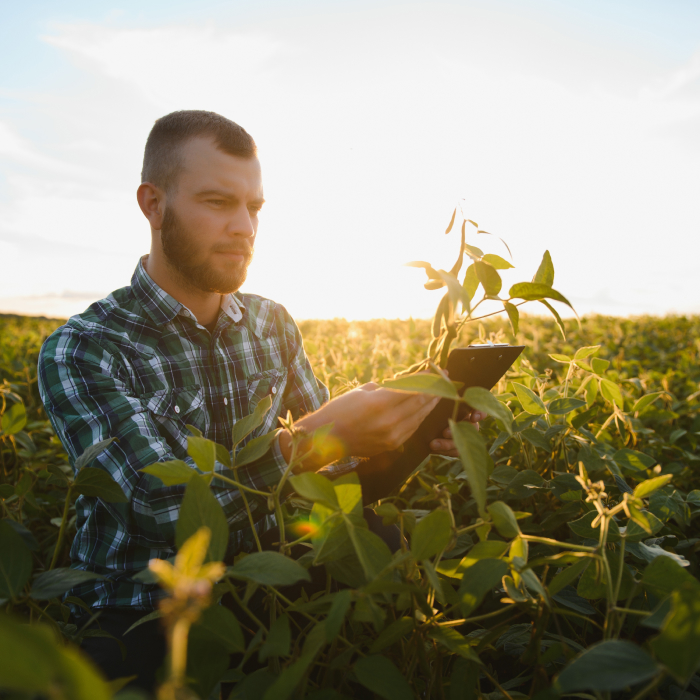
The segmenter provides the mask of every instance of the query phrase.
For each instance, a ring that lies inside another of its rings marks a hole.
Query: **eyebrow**
[[[197,197],[216,196],[221,198],[230,200],[235,199],[240,199],[234,194],[229,192],[213,189],[207,190],[197,193]],[[253,200],[252,199],[251,203],[260,205],[264,204],[266,200],[263,198],[257,198]]]

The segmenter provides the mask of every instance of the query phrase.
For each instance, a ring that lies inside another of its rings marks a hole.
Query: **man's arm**
[[[117,351],[107,341],[99,340],[89,333],[66,326],[48,339],[42,350],[39,362],[39,388],[50,419],[72,462],[89,446],[111,437],[118,438],[97,459],[93,465],[105,469],[121,487],[129,500],[125,504],[110,503],[105,505],[130,536],[140,543],[153,548],[173,548],[175,541],[175,529],[185,485],[165,487],[158,478],[140,472],[142,468],[156,462],[171,460],[176,458],[143,402],[131,390]],[[260,459],[238,470],[238,479],[246,485],[263,490],[277,482],[286,466],[279,451],[273,449]],[[240,492],[214,479],[212,490],[231,524],[246,517]],[[224,466],[217,462],[216,471],[228,472]],[[190,457],[183,460],[196,469]]]

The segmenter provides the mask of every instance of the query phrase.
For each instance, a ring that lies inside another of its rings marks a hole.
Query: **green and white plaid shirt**
[[[131,577],[153,558],[168,558],[174,554],[175,530],[185,486],[168,486],[139,470],[155,462],[180,459],[196,468],[187,453],[187,423],[195,426],[208,438],[231,448],[233,423],[251,412],[261,398],[271,395],[274,403],[264,422],[245,442],[278,426],[278,417],[289,411],[296,417],[318,409],[328,398],[327,388],[316,379],[305,354],[299,329],[283,306],[254,294],[225,295],[213,334],[196,321],[194,314],[155,284],[139,261],[130,286],[122,288],[73,317],[46,340],[39,358],[39,388],[47,413],[72,462],[88,447],[111,436],[117,438],[90,466],[104,468],[124,490],[128,503],[108,503],[97,498],[80,496],[76,502],[77,534],[71,549],[72,567],[104,574],[105,579],[85,583],[70,591],[91,606],[128,606],[151,609],[162,595],[158,587],[134,582]],[[278,481],[286,466],[276,441],[269,453],[238,471],[240,481],[262,491]],[[239,491],[214,480],[211,488],[234,530],[228,552],[235,551],[250,532],[239,528],[246,516]],[[217,462],[216,471],[228,471]]]

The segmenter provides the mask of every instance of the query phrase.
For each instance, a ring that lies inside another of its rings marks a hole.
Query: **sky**
[[[695,0],[468,0],[457,2],[395,2],[388,0],[256,0],[181,2],[0,0],[0,311],[66,318],[125,284],[150,244],[149,228],[135,201],[145,141],[155,119],[177,109],[213,109],[241,124],[258,142],[267,202],[261,215],[255,257],[243,290],[278,300],[297,318],[431,317],[442,293],[423,289],[424,273],[403,263],[419,259],[449,269],[458,250],[458,235],[444,232],[455,204],[494,236],[471,235],[470,243],[508,258],[499,236],[509,244],[515,268],[504,274],[505,286],[531,279],[545,250],[550,250],[556,273],[554,285],[582,313],[626,315],[700,312],[700,286],[695,275],[700,252],[700,4]]]

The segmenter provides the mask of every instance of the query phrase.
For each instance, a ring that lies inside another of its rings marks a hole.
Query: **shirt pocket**
[[[161,435],[180,458],[184,458],[187,454],[187,438],[190,434],[185,425],[192,425],[204,433],[208,429],[203,390],[200,385],[189,385],[142,395],[140,398],[146,409],[151,415],[156,424]]]
[[[282,415],[283,397],[286,389],[288,373],[286,368],[275,368],[250,375],[247,380],[248,406],[251,413],[263,398],[270,396],[272,400],[271,408],[267,413],[263,422],[251,435],[248,439],[267,433],[274,429],[279,427],[278,417]]]

